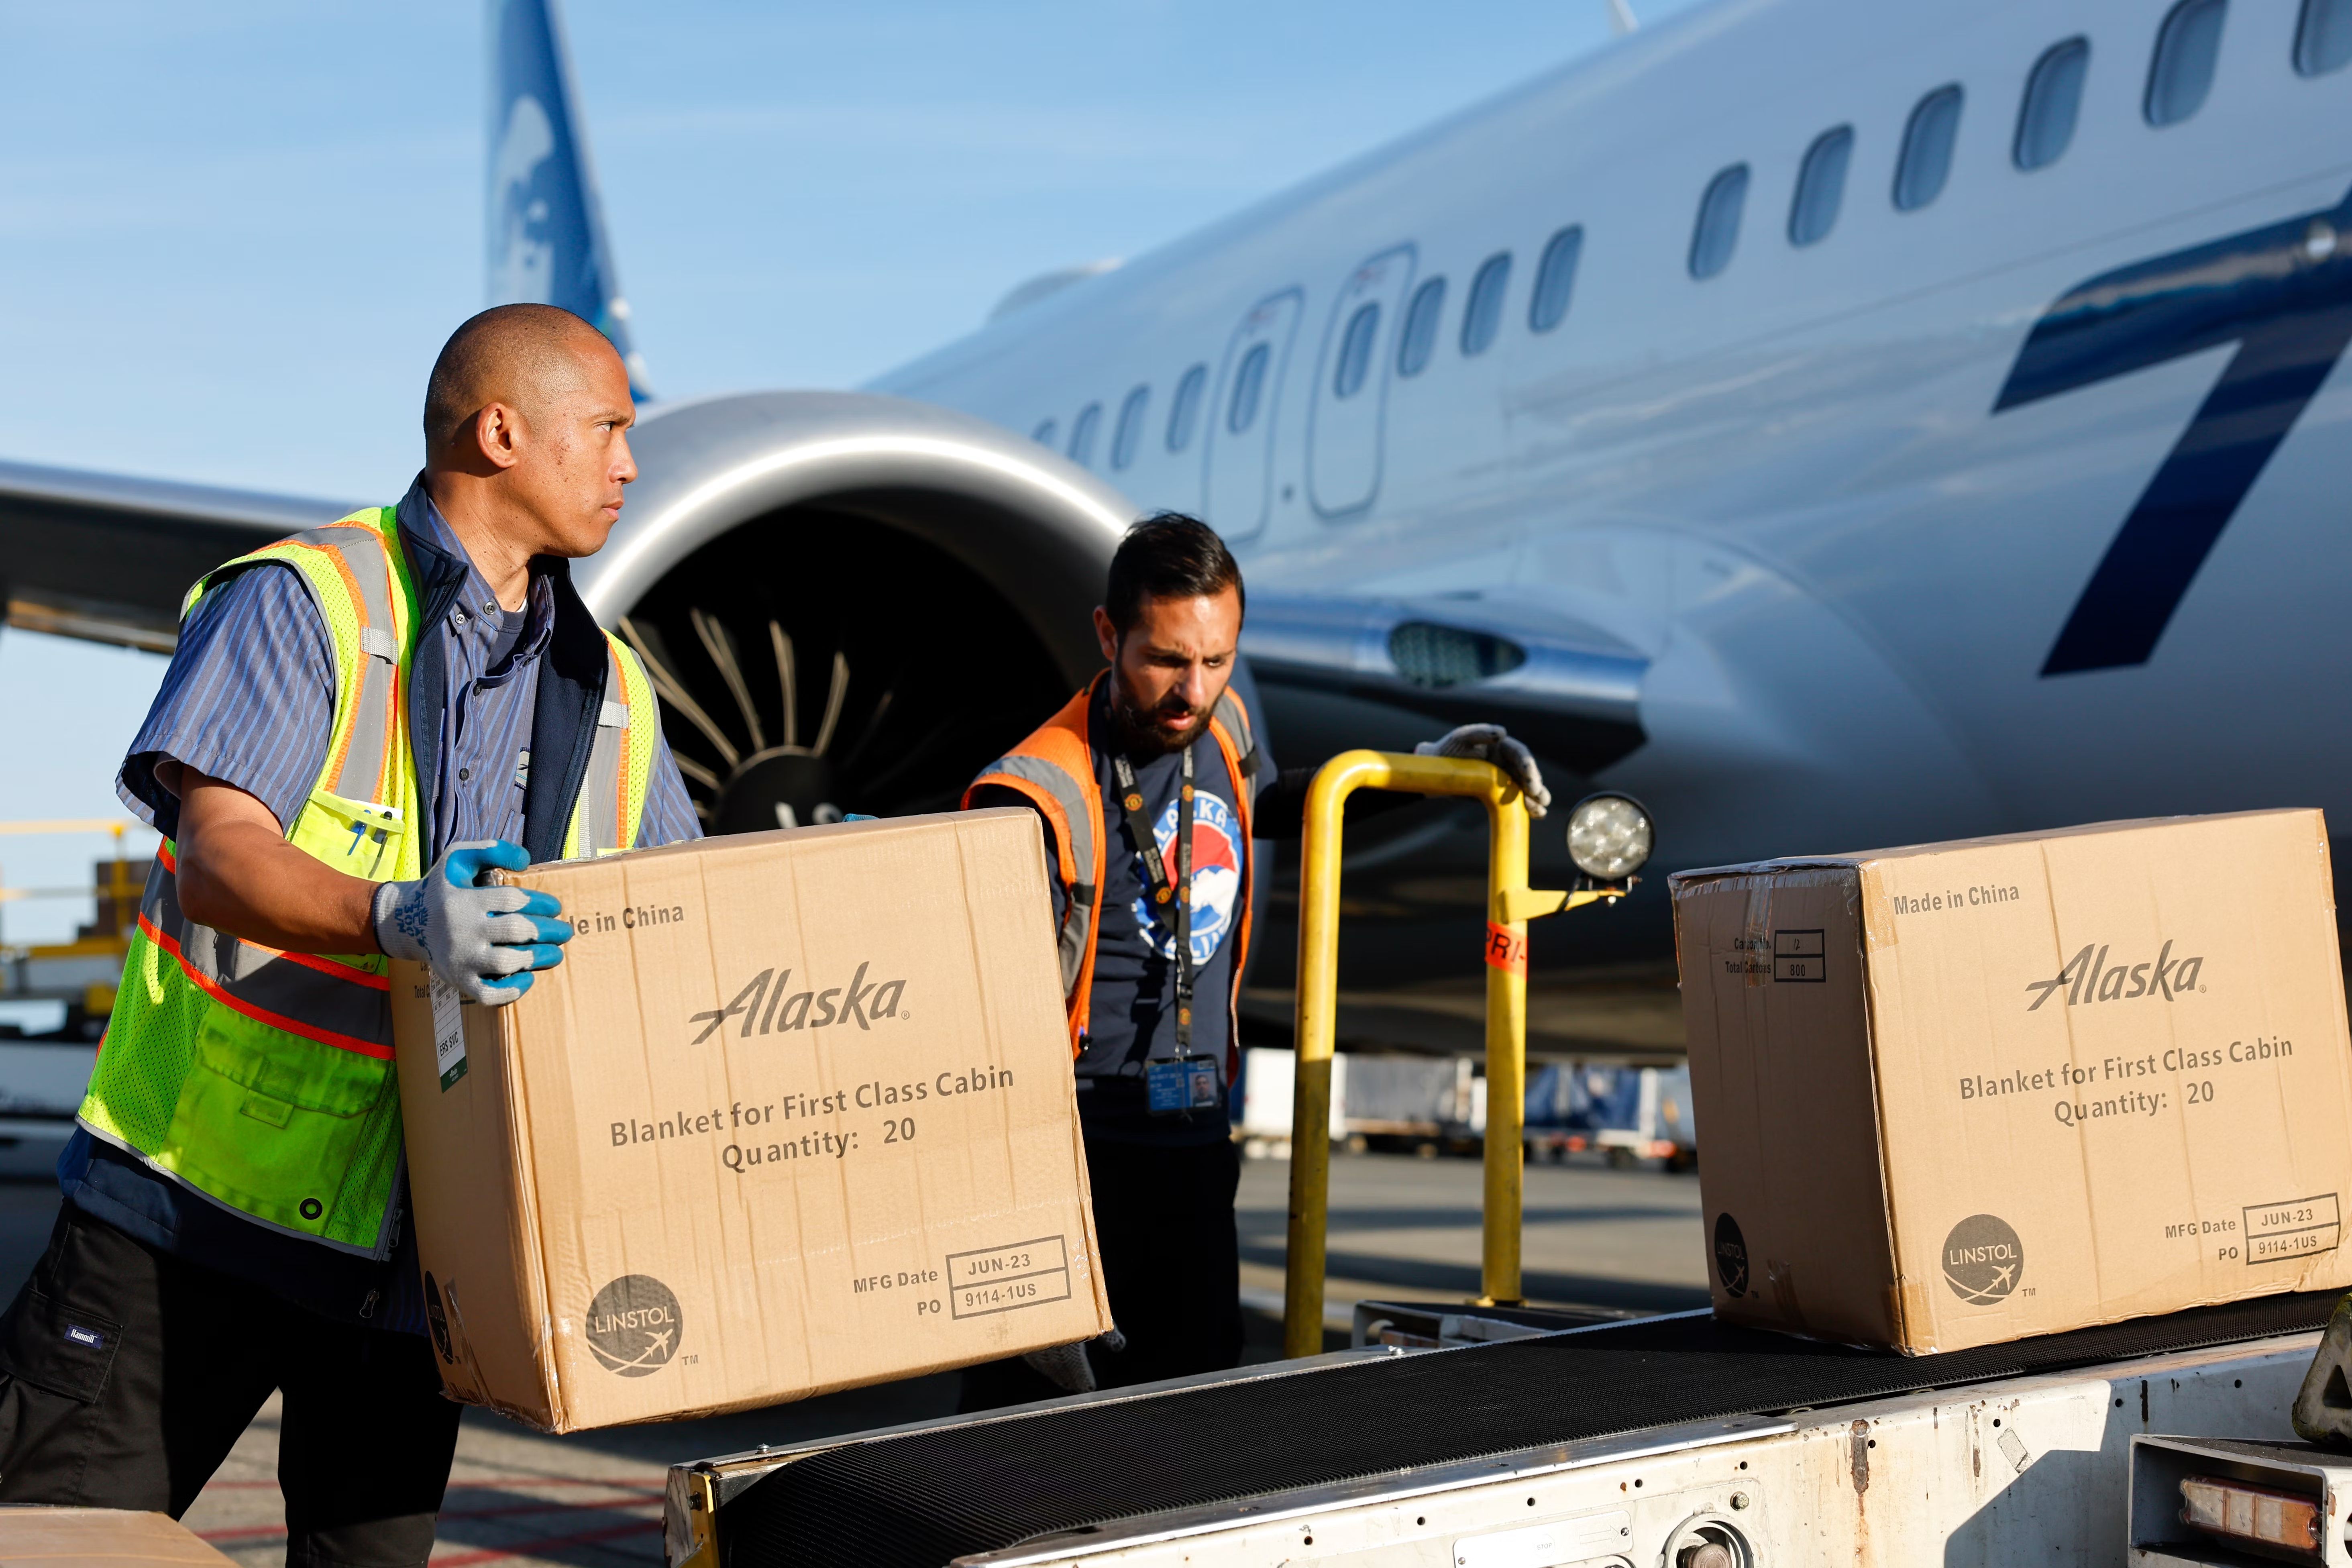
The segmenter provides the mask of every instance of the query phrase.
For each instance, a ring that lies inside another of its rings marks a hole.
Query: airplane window
[[[1057,432],[1057,420],[1048,418],[1041,422],[1033,432],[1033,439],[1040,444],[1050,447],[1055,445]]]
[[[2090,52],[2086,39],[2078,37],[2060,43],[2046,50],[2032,69],[2021,99],[2012,150],[2013,162],[2020,170],[2033,170],[2053,163],[2066,151],[2074,133]]]
[[[1368,302],[1353,312],[1345,328],[1334,376],[1334,396],[1346,400],[1361,389],[1371,359],[1381,312],[1378,302]]]
[[[1803,155],[1788,220],[1790,242],[1800,247],[1815,243],[1829,235],[1838,216],[1853,142],[1852,126],[1840,126],[1820,135]]]
[[[1252,347],[1245,355],[1237,372],[1227,415],[1228,429],[1234,434],[1245,432],[1254,424],[1270,358],[1269,345],[1261,342]]]
[[[1140,441],[1150,395],[1149,384],[1135,386],[1123,401],[1112,441],[1111,460],[1114,468],[1124,469],[1132,463]]]
[[[2144,115],[2149,125],[2160,127],[2187,120],[2201,108],[2211,87],[2228,0],[2180,0],[2162,23],[2150,67],[2144,101]]]
[[[1428,279],[1418,287],[1410,301],[1399,344],[1397,371],[1401,376],[1409,377],[1419,374],[1430,361],[1440,322],[1446,287],[1443,276]]]
[[[1560,230],[1550,238],[1540,258],[1529,306],[1529,330],[1538,332],[1552,331],[1565,316],[1570,302],[1580,254],[1582,233],[1580,226],[1570,226]]]
[[[1460,350],[1466,358],[1481,354],[1491,345],[1499,325],[1511,264],[1510,254],[1503,251],[1489,258],[1480,267],[1470,288],[1460,335]]]
[[[1189,446],[1193,434],[1207,376],[1205,364],[1194,364],[1181,378],[1172,401],[1165,441],[1169,452],[1180,452]]]
[[[1102,410],[1100,404],[1088,404],[1080,413],[1074,423],[1068,453],[1072,460],[1083,466],[1091,466],[1093,448]]]
[[[2352,60],[2352,0],[2304,0],[2296,37],[2294,64],[2299,75],[2315,77],[2335,71]]]
[[[1894,205],[1904,212],[1922,208],[1937,199],[1948,177],[1963,103],[1962,89],[1956,83],[1931,91],[1916,105],[1907,123],[1899,156],[1893,195]]]
[[[1721,170],[1710,182],[1703,195],[1695,226],[1687,262],[1692,278],[1704,280],[1719,273],[1728,265],[1736,247],[1749,176],[1748,166],[1742,163]]]

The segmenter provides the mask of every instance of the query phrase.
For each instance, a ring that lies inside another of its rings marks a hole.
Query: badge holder
[[[1146,1065],[1147,1108],[1152,1115],[1188,1115],[1196,1110],[1213,1110],[1219,1103],[1218,1075],[1213,1058],[1203,1056],[1150,1061]]]

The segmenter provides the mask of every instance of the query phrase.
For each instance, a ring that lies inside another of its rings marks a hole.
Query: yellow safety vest
[[[174,845],[166,840],[151,868],[121,988],[79,1121],[96,1136],[134,1154],[153,1170],[258,1223],[359,1256],[389,1257],[403,1145],[384,956],[283,952],[189,921],[179,905]],[[337,658],[337,694],[327,758],[318,782],[286,834],[289,842],[333,868],[377,882],[420,878],[427,826],[411,748],[405,696],[421,611],[393,508],[371,508],[251,552],[207,574],[187,595],[182,618],[226,576],[264,561],[294,566],[331,630]],[[568,858],[611,853],[635,844],[655,753],[659,711],[636,658],[608,633],[606,694],[583,783],[572,805],[562,853]]]

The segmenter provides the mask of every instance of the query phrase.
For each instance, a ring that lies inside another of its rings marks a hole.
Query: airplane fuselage
[[[2237,0],[2224,8],[2209,90],[2186,115],[2197,59],[2153,62],[2171,6],[2116,0],[1886,6],[1845,0],[1724,0],[1633,38],[1202,233],[1013,313],[877,384],[1051,439],[1147,508],[1199,510],[1228,536],[1257,591],[1456,602],[1639,657],[1642,744],[1600,776],[1649,801],[1669,867],[2172,812],[2305,803],[2352,813],[2352,691],[2335,676],[2352,653],[2352,561],[2339,544],[2352,407],[2335,364],[2352,323],[2352,69],[2299,71],[2297,5]],[[2019,118],[2035,64],[2071,38],[2087,43],[2074,126],[2057,156],[2031,168]],[[1842,126],[1853,132],[1832,222],[1791,212],[1807,153]],[[1946,174],[1904,166],[1906,132],[1948,84],[1961,95]],[[1738,165],[1747,174],[1727,262],[1721,226],[1696,233],[1704,192]],[[1547,246],[1575,226],[1572,288],[1538,287]],[[1475,279],[1507,256],[1499,307],[1474,308]],[[1443,278],[1433,331],[1412,332],[1415,296]],[[1179,387],[1201,366],[1190,431],[1171,429]],[[1144,407],[1124,442],[1121,411],[1139,387]]]

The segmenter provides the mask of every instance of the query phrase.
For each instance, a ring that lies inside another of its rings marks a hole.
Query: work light
[[[1605,791],[1583,798],[1569,813],[1567,840],[1570,858],[1582,873],[1605,884],[1622,882],[1638,871],[1651,857],[1654,839],[1653,823],[1646,810],[1628,795]]]

